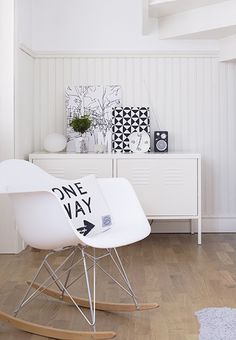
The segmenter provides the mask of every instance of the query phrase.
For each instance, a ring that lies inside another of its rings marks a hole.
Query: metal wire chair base
[[[22,299],[14,312],[15,317],[21,309],[38,296],[43,293],[47,294],[50,290],[49,287],[55,284],[59,290],[59,296],[62,301],[65,297],[73,303],[86,321],[92,328],[95,333],[96,330],[96,268],[98,268],[105,274],[133,299],[133,302],[136,310],[140,310],[140,306],[138,303],[136,295],[134,293],[123,265],[116,249],[106,249],[104,254],[100,256],[96,256],[94,247],[92,254],[87,251],[88,248],[80,246],[76,246],[63,249],[59,251],[52,251],[45,256],[34,277]],[[90,318],[87,317],[82,309],[80,304],[76,298],[71,295],[68,289],[83,277],[85,277],[85,281],[88,295],[88,304],[83,306],[89,307],[90,311]],[[98,262],[105,257],[110,257],[122,279],[123,283],[121,283],[103,268]],[[49,259],[55,254],[68,250],[69,248],[69,253],[60,265],[53,269],[51,264],[49,263]],[[83,272],[81,273],[75,278],[70,281],[72,269],[76,268],[81,262],[83,265]],[[48,277],[40,284],[36,283],[36,281],[44,267],[48,273]],[[92,286],[90,283],[88,272],[92,270],[93,272]],[[92,263],[88,266],[88,261],[89,259]],[[32,288],[35,290],[30,294]]]

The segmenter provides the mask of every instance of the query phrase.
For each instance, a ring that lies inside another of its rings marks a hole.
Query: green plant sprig
[[[73,118],[73,119],[69,125],[72,127],[75,132],[78,132],[82,134],[87,131],[90,127],[92,123],[92,120],[89,115],[84,115],[79,117]]]

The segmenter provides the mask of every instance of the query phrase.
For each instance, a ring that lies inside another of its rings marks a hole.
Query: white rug
[[[200,324],[200,331],[199,340],[236,340],[236,308],[230,308],[224,307],[222,308],[206,308],[199,311],[195,313],[197,317]]]

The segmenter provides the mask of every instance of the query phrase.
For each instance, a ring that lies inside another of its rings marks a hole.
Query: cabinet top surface
[[[157,159],[174,158],[181,158],[183,159],[188,158],[201,159],[201,154],[181,153],[170,153],[172,152],[164,153],[152,153],[154,152],[146,153],[132,153],[134,154],[128,153],[127,154],[121,153],[69,153],[65,152],[51,153],[43,151],[41,152],[36,152],[29,155],[29,160],[38,159],[78,159],[83,158],[88,159],[95,158],[100,159],[98,158],[105,159],[152,159],[159,158]]]

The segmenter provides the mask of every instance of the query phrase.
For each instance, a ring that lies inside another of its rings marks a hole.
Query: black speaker
[[[168,131],[155,131],[154,134],[154,151],[157,152],[168,152]]]

